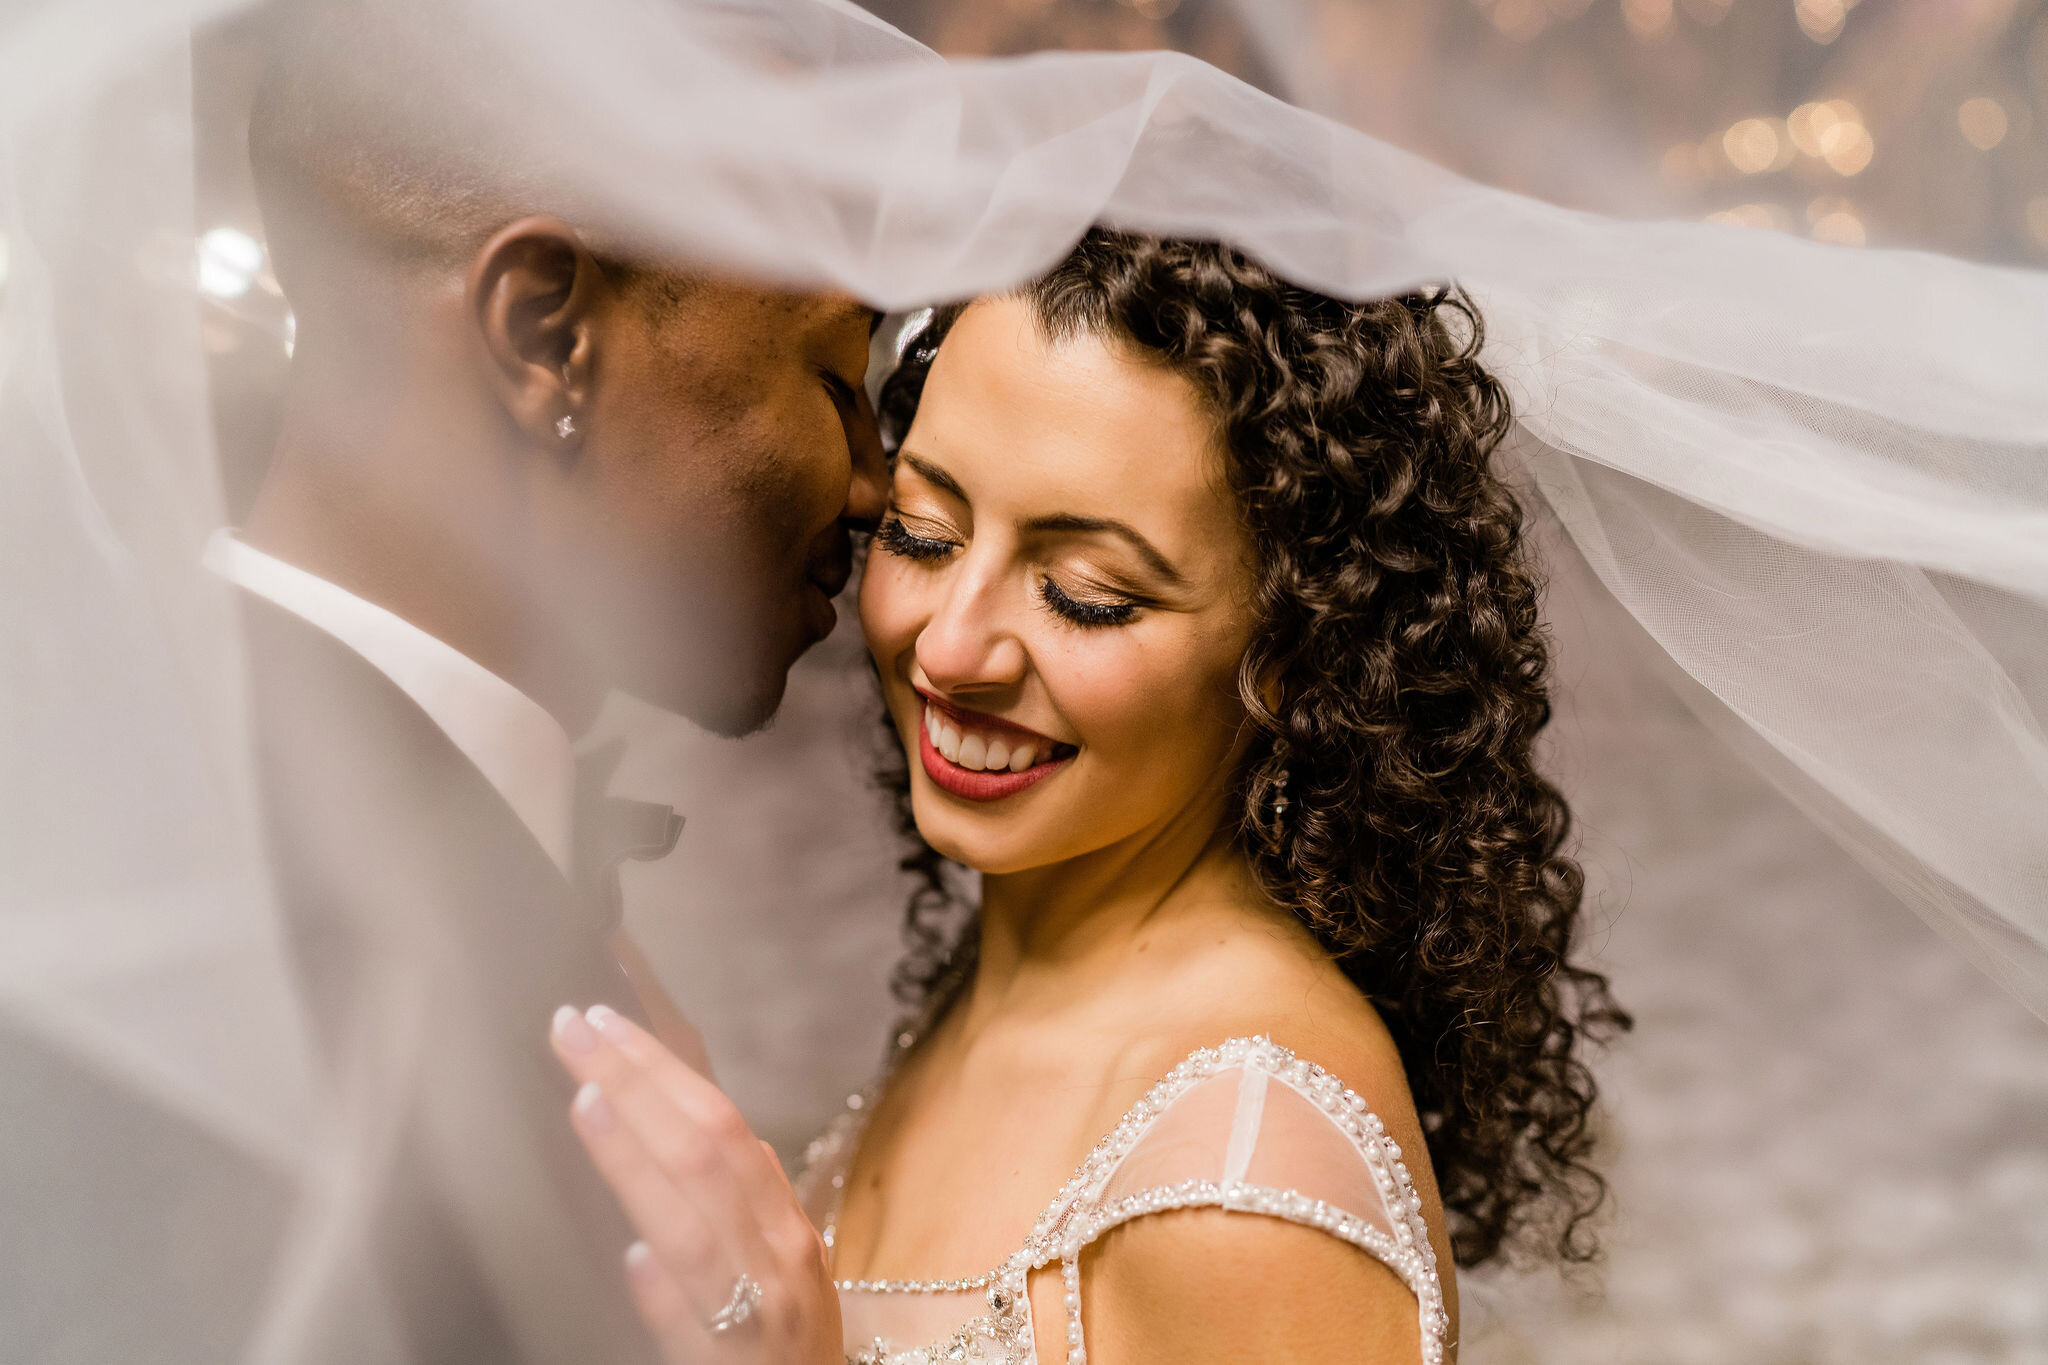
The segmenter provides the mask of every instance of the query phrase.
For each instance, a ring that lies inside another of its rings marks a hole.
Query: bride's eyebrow
[[[901,464],[906,465],[926,481],[964,503],[971,501],[957,480],[944,469],[909,451],[899,451],[898,459]]]
[[[1025,531],[1038,534],[1109,534],[1125,541],[1155,574],[1172,586],[1183,586],[1187,580],[1150,541],[1129,524],[1115,519],[1088,517],[1071,514],[1054,514],[1035,518],[1025,523]]]

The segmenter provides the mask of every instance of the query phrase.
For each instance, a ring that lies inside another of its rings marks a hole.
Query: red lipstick
[[[1020,793],[1062,769],[1073,758],[1072,748],[990,718],[981,719],[980,726],[1029,733],[1055,755],[1019,772],[1004,770],[987,771],[967,768],[949,760],[934,746],[929,728],[921,715],[918,726],[919,756],[926,775],[944,791],[967,800],[990,803]],[[964,718],[957,710],[920,693],[921,700],[958,720]]]

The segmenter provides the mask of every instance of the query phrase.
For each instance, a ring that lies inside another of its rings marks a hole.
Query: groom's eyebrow
[[[886,315],[867,303],[857,300],[845,301],[828,316],[827,325],[834,328],[861,320],[865,321],[867,332],[871,340]]]
[[[1086,517],[1074,514],[1053,514],[1032,519],[1024,524],[1028,532],[1040,534],[1108,534],[1124,540],[1140,557],[1153,572],[1170,585],[1185,585],[1185,578],[1148,539],[1127,523],[1109,518]]]

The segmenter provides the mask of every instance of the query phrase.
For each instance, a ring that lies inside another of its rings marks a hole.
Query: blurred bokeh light
[[[875,0],[870,8],[942,50],[966,54],[1018,53],[1043,48],[1179,48],[1481,180],[1577,207],[1631,216],[1682,216],[1768,227],[1844,244],[1907,245],[2011,264],[2048,262],[2048,240],[2036,201],[2048,191],[2048,9],[2040,0],[1184,0]],[[1842,201],[1825,214],[1808,211],[1822,197]]]

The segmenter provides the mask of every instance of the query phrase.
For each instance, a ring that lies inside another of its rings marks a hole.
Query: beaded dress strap
[[[1236,1039],[1196,1052],[1159,1083],[1095,1149],[1042,1218],[1027,1251],[1034,1266],[1059,1260],[1063,1283],[1068,1365],[1086,1365],[1079,1270],[1080,1252],[1109,1231],[1137,1218],[1176,1209],[1213,1208],[1278,1218],[1322,1231],[1360,1248],[1392,1270],[1416,1296],[1424,1365],[1442,1365],[1449,1326],[1436,1261],[1416,1192],[1399,1147],[1363,1098],[1326,1072],[1262,1036]],[[1346,1138],[1372,1176],[1392,1229],[1388,1231],[1336,1206],[1292,1190],[1244,1182],[1247,1108],[1255,1129],[1267,1079],[1282,1083],[1311,1103]],[[1245,1073],[1221,1180],[1195,1180],[1144,1189],[1105,1203],[1103,1196],[1119,1165],[1182,1097],[1203,1081],[1235,1070]]]
[[[1416,1296],[1424,1365],[1442,1365],[1449,1325],[1436,1260],[1402,1151],[1364,1099],[1341,1081],[1263,1036],[1234,1039],[1193,1053],[1162,1079],[1099,1141],[1041,1213],[1026,1241],[1006,1262],[980,1275],[956,1279],[836,1280],[841,1292],[880,1294],[950,1294],[986,1289],[991,1312],[968,1323],[948,1346],[956,1351],[976,1339],[997,1343],[1005,1362],[1034,1363],[1028,1275],[1058,1262],[1063,1282],[1068,1365],[1086,1365],[1078,1259],[1087,1246],[1132,1219],[1176,1209],[1213,1208],[1283,1219],[1337,1236],[1388,1266]],[[1307,1100],[1342,1135],[1370,1173],[1391,1229],[1298,1191],[1244,1181],[1265,1087],[1277,1081]],[[1103,1195],[1120,1165],[1181,1099],[1203,1081],[1235,1071],[1246,1075],[1223,1161],[1223,1180],[1197,1180],[1149,1188],[1107,1201]],[[881,1084],[849,1099],[848,1109],[811,1151],[814,1163],[851,1151]],[[908,1031],[898,1039],[898,1058],[916,1039]],[[919,1351],[903,1359],[941,1359]]]

